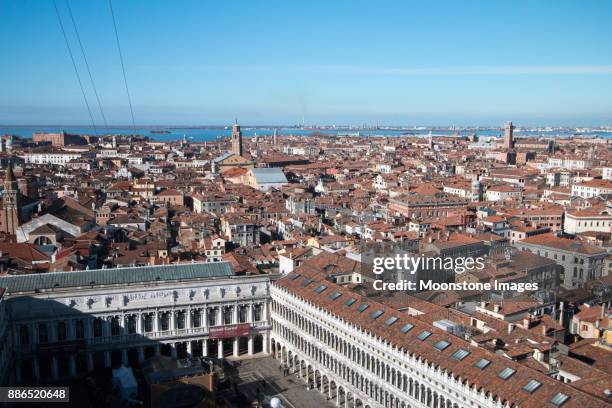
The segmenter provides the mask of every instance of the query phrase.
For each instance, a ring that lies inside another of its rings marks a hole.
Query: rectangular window
[[[405,324],[400,330],[402,334],[408,333],[414,326],[414,325],[407,323],[409,324]]]
[[[385,321],[385,325],[390,326],[395,323],[398,319],[397,317],[393,316],[392,316]]]
[[[449,346],[450,346],[450,342],[444,340],[440,340],[434,344],[434,348],[439,349],[437,350],[442,351],[445,349]]]
[[[384,312],[383,310],[378,310],[371,313],[371,317],[374,319],[376,319],[380,317]]]
[[[474,366],[482,370],[483,369],[487,367],[490,363],[490,361],[486,359],[482,358],[484,359],[480,359]]]
[[[64,321],[61,321],[57,323],[57,339],[59,342],[64,341],[67,339],[67,334],[66,325]]]
[[[212,308],[208,310],[208,325],[210,326],[214,326],[216,325],[217,315],[218,312],[216,308]]]
[[[562,406],[568,399],[569,401],[569,396],[562,393],[557,393],[552,399],[550,402],[555,406],[558,407]]]
[[[327,286],[323,285],[321,285],[315,289],[315,292],[318,294],[320,294],[327,289]]]
[[[431,332],[427,331],[423,331],[417,336],[417,340],[418,339],[422,341],[423,341],[428,338],[431,334]]]
[[[329,297],[331,300],[335,300],[341,296],[342,295],[341,293],[336,291],[337,292],[333,292]]]
[[[358,299],[351,298],[353,299],[348,299],[345,303],[346,306],[349,307],[353,305],[357,300]]]
[[[101,337],[103,333],[102,332],[102,326],[103,328],[102,322],[103,324],[102,319],[98,318],[96,318],[93,322],[93,336],[96,337]]]
[[[498,373],[498,377],[502,379],[506,380],[512,376],[516,371],[514,369],[510,368],[506,368],[504,369]]]
[[[21,325],[20,328],[20,344],[25,345],[29,344],[29,327],[25,325]]]
[[[75,337],[78,339],[83,339],[85,336],[85,331],[84,324],[83,320],[77,320],[75,324]]]
[[[522,388],[526,391],[530,393],[532,393],[536,390],[541,386],[541,383],[535,380],[531,380]]]
[[[365,304],[360,305],[357,310],[361,313],[362,312],[366,310],[369,306],[370,305],[363,303]]]
[[[144,332],[148,333],[153,331],[153,315],[149,314],[145,314],[147,315],[144,315]]]
[[[458,350],[454,352],[451,356],[452,358],[456,360],[461,361],[467,357],[470,353],[469,351],[462,349],[458,349]]]
[[[303,283],[301,285],[302,289],[303,288],[307,286],[314,281],[311,281],[313,280],[306,278],[308,279],[305,279]]]

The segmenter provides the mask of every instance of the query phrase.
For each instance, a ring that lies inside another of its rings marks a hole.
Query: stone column
[[[253,335],[249,335],[248,340],[248,355],[253,355],[254,353],[254,340]]]
[[[191,356],[192,354],[192,342],[190,339],[186,344],[186,350],[188,355]]]
[[[37,358],[36,357],[33,361],[33,374],[35,379],[39,379],[40,377],[39,359]]]
[[[201,327],[208,327],[208,308],[206,307],[201,310],[202,317],[201,315],[201,323],[202,321]]]
[[[204,356],[208,356],[208,341],[209,340],[205,339],[203,340],[202,341],[202,355]]]
[[[233,355],[234,357],[238,357],[239,355],[239,337],[234,337],[233,342]]]
[[[170,317],[169,328],[170,330],[174,330],[176,326],[175,325],[175,315],[176,311],[174,310],[173,309],[170,313]]]
[[[264,303],[262,320],[266,323],[269,319],[270,321],[270,306],[268,303],[268,301],[265,301]]]
[[[70,354],[69,359],[69,375],[72,377],[76,376],[76,358],[74,354]]]
[[[155,311],[153,315],[153,332],[157,333],[158,331],[159,333],[159,315],[158,311]]]
[[[66,334],[66,340],[68,340],[69,341],[74,339],[75,338],[74,333],[74,326],[73,322],[75,322],[71,319],[67,319],[65,320]]]
[[[85,339],[89,339],[93,338],[93,319],[89,318],[84,320],[84,335]]]
[[[263,340],[263,352],[265,353],[269,353],[269,332],[266,332],[262,334]]]
[[[124,314],[124,315],[119,316],[119,321],[120,329],[119,331],[121,335],[123,335],[127,333],[126,326],[127,328],[127,315]]]
[[[54,379],[58,378],[59,374],[58,364],[58,360],[56,356],[52,356],[51,359],[51,375],[53,379]]]
[[[185,328],[187,329],[191,329],[192,327],[192,316],[193,310],[190,308],[186,310],[186,317]]]
[[[57,341],[57,334],[56,326],[57,322],[56,321],[52,321],[48,323],[47,324],[47,333],[48,343],[52,343]]]
[[[17,361],[15,365],[15,379],[16,383],[20,383],[21,381],[21,365],[19,361]]]
[[[224,323],[223,314],[223,306],[219,306],[218,309],[218,318],[217,325],[223,325]]]
[[[136,324],[136,333],[141,334],[143,333],[143,316],[145,316],[141,313],[138,313],[136,319],[137,319]]]
[[[235,324],[239,323],[239,305],[237,304],[235,305],[234,305],[232,310],[233,314],[232,319],[232,323]]]
[[[217,357],[219,358],[223,358],[223,341],[222,339],[218,339],[218,344]]]
[[[94,366],[93,353],[88,353],[87,352],[86,357],[87,370],[90,371],[94,370]]]

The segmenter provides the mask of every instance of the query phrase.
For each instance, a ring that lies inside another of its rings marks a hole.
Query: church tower
[[[240,126],[237,122],[233,125],[232,130],[231,141],[232,147],[231,152],[235,154],[235,155],[242,156],[243,152],[242,137]]]
[[[1,231],[10,234],[14,236],[20,224],[20,215],[21,210],[20,195],[18,184],[13,172],[12,164],[9,163],[6,173],[4,183],[4,191],[2,199],[3,205],[2,214],[2,220]]]
[[[514,147],[514,142],[513,133],[514,127],[512,123],[513,122],[506,122],[504,125],[504,146],[506,150],[512,150]]]

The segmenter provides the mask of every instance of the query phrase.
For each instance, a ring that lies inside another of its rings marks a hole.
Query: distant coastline
[[[157,125],[136,127],[135,132],[131,126],[114,126],[107,128],[102,127],[80,126],[45,125],[0,125],[0,135],[11,135],[26,138],[31,138],[33,132],[59,132],[63,130],[69,133],[93,135],[130,135],[135,133],[159,141],[173,141],[185,138],[194,142],[215,141],[224,137],[230,137],[231,129],[226,126],[161,126]],[[340,127],[335,128],[327,126],[302,128],[298,127],[269,125],[271,126],[242,126],[243,134],[248,137],[257,136],[271,136],[275,129],[281,135],[309,136],[315,134],[333,136],[363,136],[396,137],[408,136],[417,137],[426,137],[431,130],[434,137],[451,136],[467,136],[475,133],[479,136],[488,137],[501,137],[503,129],[488,127],[467,127],[454,129],[446,127],[386,127],[376,128]],[[572,129],[566,128],[553,128],[549,130],[541,129],[520,129],[514,132],[519,137],[545,137],[564,138],[576,136],[593,138],[597,137],[608,138],[612,137],[612,130],[598,130],[579,133]]]

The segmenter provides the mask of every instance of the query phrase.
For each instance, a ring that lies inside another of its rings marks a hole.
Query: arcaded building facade
[[[268,352],[270,324],[269,315],[269,277],[265,275],[234,276],[229,263],[221,262],[94,270],[0,277],[0,287],[7,288],[2,300],[4,311],[2,322],[9,322],[8,329],[9,335],[2,337],[4,324],[0,325],[0,340],[4,341],[2,350],[12,349],[12,361],[8,362],[11,384],[70,377],[100,367],[107,367],[134,363],[159,354],[177,357],[202,356],[220,357],[250,355]]]
[[[398,408],[415,407],[443,408],[562,407],[605,407],[604,402],[523,365],[473,345],[466,341],[432,325],[320,278],[292,273],[275,282],[271,287],[272,309],[272,349],[276,358],[309,386],[315,388],[342,407]]]

